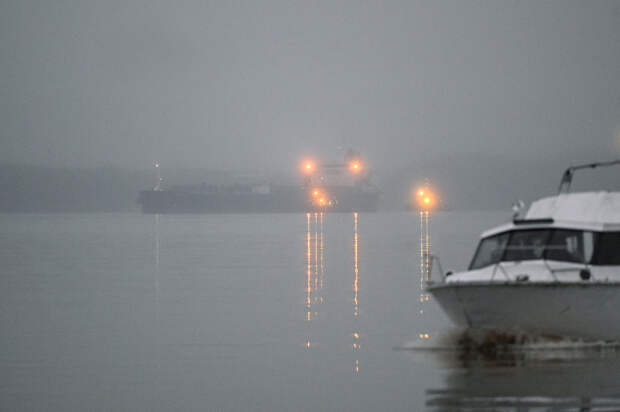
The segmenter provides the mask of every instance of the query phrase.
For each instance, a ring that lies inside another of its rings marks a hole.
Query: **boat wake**
[[[523,360],[571,360],[584,359],[620,353],[620,341],[590,341],[576,338],[544,335],[535,335],[517,330],[503,331],[495,330],[451,329],[443,332],[423,334],[417,339],[412,340],[393,348],[399,350],[417,352],[441,352],[444,359],[449,358],[461,360],[467,359],[492,360]]]
[[[453,329],[439,334],[425,333],[418,339],[407,342],[396,349],[405,351],[416,362],[437,365],[444,369],[442,386],[426,389],[426,409],[431,410],[483,410],[534,411],[563,410],[620,411],[620,393],[617,389],[617,371],[620,366],[620,342],[600,341],[588,341],[566,337],[532,335],[518,331],[482,331]]]

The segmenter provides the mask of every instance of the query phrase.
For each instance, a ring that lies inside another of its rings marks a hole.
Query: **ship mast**
[[[157,174],[157,183],[153,190],[156,191],[161,191],[161,183],[162,181],[160,169],[160,164],[158,161],[154,161],[154,166],[156,170]]]

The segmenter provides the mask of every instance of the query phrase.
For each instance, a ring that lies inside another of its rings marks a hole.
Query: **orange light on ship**
[[[417,191],[417,203],[421,210],[427,211],[431,209],[435,206],[436,202],[436,198],[433,192],[431,192],[428,188],[424,188]]]
[[[314,197],[318,197],[320,195],[320,191],[318,189],[314,189],[312,192],[312,196]]]
[[[320,198],[319,200],[319,204],[322,206],[324,206],[326,203],[326,199],[324,198]]]
[[[360,161],[356,160],[355,160],[349,163],[349,170],[354,173],[359,173],[362,169],[362,165]]]
[[[310,174],[314,172],[316,167],[315,166],[314,162],[311,160],[304,160],[301,167],[302,171],[306,174]]]

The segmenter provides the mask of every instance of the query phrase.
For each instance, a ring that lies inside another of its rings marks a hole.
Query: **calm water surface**
[[[614,350],[601,347],[521,352],[494,358],[452,351],[403,350],[453,329],[433,301],[421,299],[419,267],[419,223],[417,214],[399,214],[269,215],[218,215],[162,216],[130,214],[0,215],[0,410],[71,411],[96,410],[223,410],[303,411],[308,410],[454,410],[483,407],[493,410],[594,410],[620,406],[620,359]],[[466,267],[480,231],[507,218],[505,213],[438,213],[431,221],[432,251],[440,255],[445,270]]]

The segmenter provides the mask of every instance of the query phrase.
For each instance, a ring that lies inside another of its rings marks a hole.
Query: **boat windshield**
[[[505,232],[497,235],[482,239],[475,254],[469,269],[472,270],[481,268],[493,264],[498,263],[501,259],[509,237],[509,233]]]
[[[518,261],[542,259],[545,251],[545,246],[550,234],[550,230],[523,230],[512,232],[505,252],[502,261]]]
[[[620,232],[597,232],[562,229],[527,229],[505,232],[482,239],[471,263],[469,269],[474,270],[503,261],[521,261],[543,259],[567,262],[601,265],[620,265]]]

